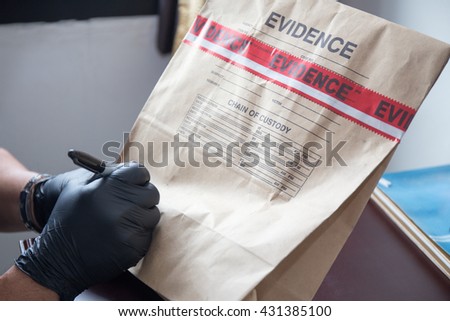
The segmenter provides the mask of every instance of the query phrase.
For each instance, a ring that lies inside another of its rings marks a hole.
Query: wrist
[[[41,232],[45,224],[42,218],[44,216],[39,210],[41,206],[38,205],[41,203],[43,197],[41,189],[41,185],[47,181],[52,176],[45,174],[37,174],[30,179],[23,189],[20,194],[20,212],[22,221],[28,229],[33,230],[37,232]]]
[[[43,286],[36,282],[30,277],[15,266],[13,266],[4,274],[0,278],[0,300],[59,300],[59,297],[57,293]]]

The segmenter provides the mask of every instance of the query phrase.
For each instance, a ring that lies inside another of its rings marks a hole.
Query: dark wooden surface
[[[379,301],[388,300],[450,300],[450,280],[444,276],[406,236],[373,204],[369,202],[355,228],[334,263],[315,296],[314,300],[375,300]]]
[[[398,230],[383,213],[378,210],[373,204],[369,203],[365,209],[361,217],[316,294],[313,300],[347,300],[351,301],[364,300],[372,301],[399,300],[450,300],[450,281],[417,249],[413,243]],[[122,276],[106,284],[98,285],[86,291],[76,299],[80,300],[160,300],[159,296],[129,273],[124,273]]]

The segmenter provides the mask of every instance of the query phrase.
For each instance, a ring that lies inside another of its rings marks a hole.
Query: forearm
[[[32,300],[36,301],[47,300],[59,300],[58,294],[51,290],[39,284],[27,275],[21,271],[16,266],[12,266],[5,274],[0,277],[0,301],[11,300],[19,301],[24,300]]]
[[[30,171],[8,152],[4,149],[0,147],[0,231],[6,232],[21,231],[26,229],[20,218],[19,197],[21,191],[29,180],[37,173]]]

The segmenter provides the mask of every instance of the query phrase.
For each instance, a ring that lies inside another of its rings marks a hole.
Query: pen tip
[[[74,149],[69,149],[68,154],[68,155],[71,159],[75,158],[76,152]]]

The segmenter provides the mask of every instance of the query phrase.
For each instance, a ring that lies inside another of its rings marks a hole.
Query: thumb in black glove
[[[149,172],[134,162],[117,168],[109,176],[87,182],[82,180],[69,181],[60,194],[43,232],[36,240],[33,246],[16,260],[16,266],[37,282],[59,294],[61,300],[72,300],[85,289],[94,284],[109,280],[135,264],[146,254],[151,241],[152,232],[161,217],[159,211],[155,206],[159,201],[159,192],[149,181]]]
[[[80,168],[72,171],[67,172],[54,176],[52,176],[40,183],[36,188],[33,196],[34,200],[33,217],[33,229],[40,233],[43,229],[48,220],[61,192],[69,182],[75,183],[73,182],[83,183],[89,180],[92,176],[92,172]]]

